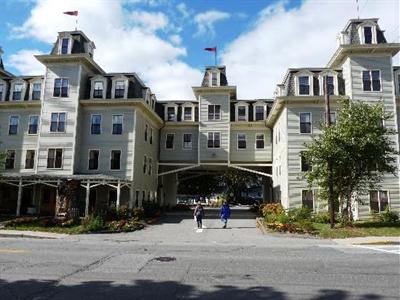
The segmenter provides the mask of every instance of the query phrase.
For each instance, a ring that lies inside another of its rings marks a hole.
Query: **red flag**
[[[217,47],[213,47],[211,48],[204,48],[204,50],[212,52],[216,52],[217,51]]]
[[[62,13],[65,14],[73,16],[78,16],[78,11],[67,11]]]

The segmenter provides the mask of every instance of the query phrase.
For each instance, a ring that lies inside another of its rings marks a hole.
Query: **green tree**
[[[242,171],[237,169],[230,168],[222,174],[220,180],[225,184],[226,188],[226,192],[228,196],[233,195],[236,200],[239,200],[241,197],[241,192],[250,186],[255,185],[261,185],[261,177],[255,174],[246,171]]]
[[[215,175],[206,174],[201,176],[191,178],[186,180],[180,181],[178,188],[178,194],[198,195],[202,197],[209,197],[215,190],[216,184],[218,183]]]
[[[340,105],[336,124],[330,126],[322,125],[322,133],[314,137],[312,143],[306,144],[307,149],[304,153],[305,157],[312,166],[312,170],[306,172],[305,176],[310,187],[318,185],[321,189],[320,198],[328,200],[328,161],[332,160],[333,193],[342,209],[343,218],[346,224],[351,225],[353,220],[352,215],[352,200],[359,201],[361,196],[366,194],[372,189],[378,189],[383,176],[388,173],[395,174],[397,169],[396,164],[398,152],[394,149],[396,131],[383,125],[387,122],[392,122],[393,118],[391,114],[385,113],[383,103],[379,103],[375,105],[369,105],[360,101],[342,101]]]

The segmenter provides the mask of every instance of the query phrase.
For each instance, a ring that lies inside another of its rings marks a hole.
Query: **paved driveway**
[[[191,299],[389,299],[399,299],[400,273],[398,254],[378,252],[325,240],[262,235],[255,227],[254,219],[250,219],[248,215],[234,212],[234,219],[230,220],[228,229],[222,229],[220,220],[212,212],[208,212],[204,232],[196,232],[194,222],[190,214],[171,214],[159,223],[142,231],[124,234],[91,235],[73,236],[59,240],[44,240],[9,238],[0,238],[0,299]]]

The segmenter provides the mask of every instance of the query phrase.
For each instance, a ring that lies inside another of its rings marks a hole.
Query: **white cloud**
[[[134,25],[141,27],[144,30],[152,32],[159,30],[166,29],[169,23],[168,18],[167,16],[160,12],[155,13],[151,13],[143,11],[134,11],[130,13],[130,19]]]
[[[287,69],[291,67],[324,67],[337,48],[336,36],[344,27],[349,19],[356,18],[356,4],[351,1],[313,1],[309,0],[303,3],[301,7],[287,11],[285,7],[285,1],[280,2],[265,9],[261,12],[252,29],[242,34],[229,45],[221,55],[222,61],[227,67],[227,73],[229,84],[238,86],[238,97],[247,98],[268,98],[272,97],[276,84],[280,83]],[[361,18],[378,17],[380,26],[385,32],[388,42],[399,40],[399,22],[398,17],[399,5],[397,1],[371,1],[360,0]]]
[[[179,3],[176,7],[177,9],[180,13],[184,19],[189,18],[193,13],[193,11],[188,8],[185,3],[181,2],[183,3]]]
[[[37,50],[31,50],[25,49],[18,52],[14,54],[10,55],[7,61],[7,64],[19,70],[25,75],[42,75],[45,71],[45,67],[38,61],[34,57],[34,55],[40,55],[45,53]]]
[[[212,38],[216,36],[214,25],[217,22],[228,19],[231,15],[228,13],[215,10],[211,10],[206,12],[197,14],[194,18],[194,22],[196,23],[197,29],[196,33],[193,35],[196,37],[208,37]]]
[[[169,37],[170,41],[176,45],[180,45],[182,43],[182,39],[179,35],[175,34],[173,35],[172,35]]]
[[[124,8],[121,1],[89,1],[71,0],[62,2],[49,0],[39,0],[32,10],[29,18],[20,26],[14,28],[13,33],[20,38],[32,38],[47,43],[54,43],[58,31],[73,30],[75,26],[75,18],[62,14],[63,11],[74,10],[79,10],[79,22],[78,29],[82,30],[96,45],[94,59],[108,72],[137,72],[150,87],[159,99],[190,99],[194,97],[190,86],[197,85],[201,82],[202,73],[181,61],[182,57],[186,55],[186,49],[161,38],[156,33],[143,28],[144,23],[151,27],[153,31],[158,29],[165,25],[167,20],[162,18],[162,14],[154,14],[160,18],[155,21],[149,20],[148,15],[140,14],[141,24],[133,25],[128,13]],[[22,65],[15,65],[20,72],[25,73]],[[25,60],[27,65],[31,64],[36,59],[31,55],[31,61]],[[188,73],[183,75],[182,70]]]

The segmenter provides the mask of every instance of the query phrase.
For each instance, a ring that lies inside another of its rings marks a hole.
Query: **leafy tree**
[[[329,183],[328,176],[328,161],[332,160],[333,195],[340,203],[345,224],[352,224],[352,200],[358,201],[362,195],[368,194],[369,190],[378,188],[384,174],[396,174],[396,162],[398,153],[395,149],[394,135],[396,131],[383,125],[394,117],[390,114],[385,113],[383,103],[379,103],[375,105],[369,105],[360,101],[343,101],[340,105],[338,112],[337,122],[329,127],[322,124],[322,133],[314,138],[312,143],[306,145],[307,150],[303,153],[313,168],[305,174],[309,186],[319,186],[323,192],[319,195],[322,199],[327,200]]]
[[[249,186],[254,185],[261,185],[261,177],[256,175],[256,174],[245,171],[243,171],[236,169],[230,168],[225,172],[221,175],[220,180],[225,183],[227,190],[226,190],[228,197],[232,194],[237,201],[241,196],[241,192]]]
[[[215,175],[206,174],[208,175],[204,175],[181,181],[179,182],[178,192],[181,194],[198,195],[202,197],[208,197],[215,191],[216,183],[218,183]]]

